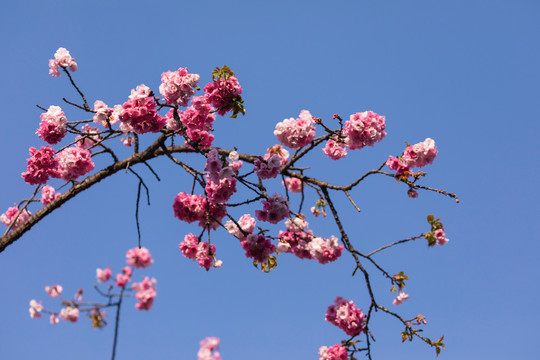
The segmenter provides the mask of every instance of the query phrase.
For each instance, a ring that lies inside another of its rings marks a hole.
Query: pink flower
[[[338,160],[346,156],[347,154],[347,149],[345,144],[338,143],[331,139],[329,139],[326,144],[324,150],[323,148],[323,153],[327,156],[334,160]]]
[[[105,282],[109,280],[112,274],[111,271],[111,267],[109,266],[105,269],[96,268],[96,275],[97,281],[101,283]]]
[[[207,200],[202,195],[189,195],[183,191],[175,197],[173,205],[174,216],[183,221],[190,223],[195,221],[199,221],[199,226],[205,227],[208,219],[210,228],[215,230],[220,225],[212,219],[214,218],[220,221],[225,215],[226,207],[216,205],[210,202],[208,207],[211,218],[207,219]]]
[[[143,84],[136,86],[136,89],[132,89],[131,92],[130,96],[128,98],[131,100],[143,99],[148,97],[151,95],[151,91],[149,87]]]
[[[258,220],[262,221],[266,221],[271,223],[276,224],[285,218],[289,215],[289,203],[282,194],[274,193],[268,200],[262,201],[263,205],[263,210],[256,210],[256,216]]]
[[[297,178],[285,178],[284,185],[288,190],[289,191],[295,193],[300,193],[302,192],[303,184],[301,180]]]
[[[44,311],[43,310],[42,302],[40,301],[39,303],[35,300],[32,299],[30,302],[30,306],[29,311],[31,319],[32,318],[41,318],[41,316],[40,312]]]
[[[257,174],[260,179],[268,179],[277,177],[280,172],[281,162],[281,158],[277,155],[272,155],[267,161],[262,158],[256,159],[254,162],[254,170]]]
[[[205,189],[207,196],[208,201],[211,203],[226,203],[237,190],[236,189],[237,179],[230,177],[224,177],[217,183],[210,181],[207,175],[207,183]]]
[[[66,321],[75,322],[78,320],[79,314],[79,309],[75,307],[71,307],[67,306],[69,307],[62,308],[59,314],[59,315],[61,319]]]
[[[189,74],[187,68],[180,68],[174,72],[169,71],[162,73],[161,78],[162,83],[159,87],[159,91],[163,95],[164,99],[168,104],[182,106],[186,106],[191,96],[195,94],[197,84],[200,78],[199,74]]]
[[[86,123],[82,128],[83,135],[87,136],[85,137],[80,135],[76,137],[76,140],[80,140],[76,144],[77,147],[84,148],[90,148],[94,146],[103,139],[99,132],[98,128],[91,127]]]
[[[50,323],[53,324],[58,324],[59,322],[59,320],[55,313],[54,313],[50,315]]]
[[[432,163],[436,156],[438,152],[436,148],[434,140],[428,137],[424,142],[418,143],[414,145],[409,146],[406,148],[402,157],[405,164],[409,167],[422,167]]]
[[[83,176],[94,169],[94,164],[92,160],[90,151],[86,149],[77,147],[68,147],[58,154],[58,162],[57,173],[52,176],[55,177],[60,178],[66,181],[77,179],[79,176]]]
[[[60,193],[55,193],[55,188],[49,185],[46,185],[42,188],[41,193],[41,200],[40,200],[43,205],[47,205],[61,195]]]
[[[32,147],[29,150],[31,158],[27,159],[27,171],[21,174],[21,175],[28,184],[32,185],[41,184],[45,184],[48,180],[50,176],[54,176],[57,174],[56,169],[58,166],[58,161],[55,157],[55,151],[48,145],[38,150]]]
[[[409,189],[407,193],[408,197],[413,198],[418,198],[419,195],[417,191],[411,188],[412,189]]]
[[[227,221],[225,227],[229,233],[241,240],[245,239],[244,233],[251,234],[255,228],[256,222],[254,218],[252,218],[250,214],[243,214],[237,222],[240,227],[243,231],[243,232],[239,229],[237,225],[231,220]]]
[[[250,234],[245,237],[245,240],[241,241],[242,248],[246,251],[245,256],[253,259],[258,263],[266,263],[268,260],[270,255],[275,251],[275,247],[268,238],[262,235]]]
[[[281,165],[285,165],[288,163],[290,154],[282,145],[278,144],[275,145],[267,149],[267,152],[263,158],[266,160],[270,159],[271,157],[275,155],[279,156]]]
[[[157,294],[155,287],[156,281],[153,277],[151,281],[147,275],[142,282],[132,284],[132,289],[137,291],[135,297],[138,302],[135,307],[140,310],[149,310],[152,306],[155,298]]]
[[[49,72],[53,77],[60,76],[60,72],[58,70],[59,67],[65,68],[69,68],[70,71],[76,71],[78,67],[77,64],[66,49],[61,46],[54,55],[55,59],[49,59],[49,65],[50,69]]]
[[[200,342],[200,349],[197,355],[199,360],[221,360],[220,354],[216,351],[219,350],[219,345],[220,339],[216,337],[208,337]]]
[[[55,297],[60,296],[63,290],[63,287],[60,285],[55,285],[51,286],[47,286],[46,285],[45,290],[50,297]]]
[[[314,237],[307,245],[307,249],[310,253],[313,259],[317,259],[319,263],[324,264],[335,261],[341,256],[344,246],[339,244],[338,240],[335,236],[331,236],[326,239],[319,237]]]
[[[447,239],[445,233],[443,229],[437,229],[434,233],[434,235],[436,239],[437,245],[444,245],[449,242],[449,239]]]
[[[6,212],[1,215],[0,216],[0,220],[4,225],[9,226],[15,219],[19,211],[20,210],[16,207],[10,207]],[[22,224],[29,218],[31,214],[28,210],[24,209],[19,215],[17,219],[11,228],[11,230],[13,230],[20,226]]]
[[[61,108],[57,106],[50,106],[47,112],[40,115],[40,125],[36,133],[39,137],[48,143],[53,145],[61,141],[67,132],[67,120]]]
[[[299,148],[310,144],[316,135],[315,123],[312,116],[308,110],[302,110],[298,119],[290,118],[278,123],[275,128],[274,135],[276,135],[280,143],[291,148]]]
[[[365,316],[360,309],[358,309],[352,301],[348,301],[341,297],[337,297],[334,301],[334,305],[329,306],[327,310],[325,319],[331,323],[345,331],[350,336],[358,336],[363,330],[363,324]]]
[[[349,358],[346,348],[339,344],[335,344],[329,348],[325,346],[323,346],[319,349],[319,353],[320,357],[319,360],[348,360]]]
[[[409,177],[410,173],[409,168],[406,163],[401,160],[400,159],[393,156],[389,156],[388,161],[387,159],[386,165],[392,170],[396,171],[396,177]]]
[[[345,122],[343,134],[346,136],[345,142],[350,149],[360,149],[368,145],[372,146],[377,142],[381,141],[386,135],[385,128],[385,117],[377,114],[371,111],[365,111],[367,112],[358,113],[351,115],[349,120]]]
[[[396,306],[401,304],[409,298],[409,295],[401,291],[393,301],[393,305],[397,305]]]
[[[116,277],[116,286],[121,287],[125,287],[126,285],[130,280],[130,278],[132,274],[132,269],[128,266],[127,266],[122,269],[122,273],[117,274]]]
[[[109,108],[104,102],[100,100],[96,100],[94,103],[94,109],[96,112],[93,118],[94,123],[98,124],[108,129],[108,123],[115,125],[119,120],[119,116],[123,111],[122,105],[115,105],[114,108]]]
[[[138,134],[142,134],[150,132],[157,133],[165,126],[166,120],[159,115],[156,110],[156,104],[152,97],[144,97],[126,101],[122,106],[124,111],[118,116],[122,124],[122,131],[127,132],[131,131]]]
[[[208,271],[212,265],[214,261],[214,255],[216,250],[214,245],[209,246],[209,244],[205,242],[199,242],[199,238],[191,233],[184,237],[184,241],[179,244],[179,248],[184,256],[195,261],[197,261],[200,267],[204,267]]]
[[[204,88],[205,95],[209,103],[215,108],[216,108],[219,115],[223,116],[229,111],[233,110],[233,99],[242,93],[242,89],[236,77],[234,76],[229,76],[228,79],[221,77],[215,81],[207,84]]]
[[[127,264],[136,268],[145,268],[150,266],[153,262],[151,255],[147,249],[143,247],[139,248],[134,248],[127,251],[126,256],[127,260]]]

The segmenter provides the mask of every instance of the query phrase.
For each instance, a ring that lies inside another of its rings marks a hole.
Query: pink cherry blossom
[[[50,68],[49,73],[54,77],[60,76],[59,67],[65,68],[69,68],[72,72],[77,70],[78,66],[77,64],[66,49],[61,46],[54,55],[55,58],[49,60],[49,66]]]
[[[62,320],[73,322],[77,322],[79,315],[79,309],[76,307],[72,307],[68,306],[66,307],[61,309],[59,316]]]
[[[299,118],[295,119],[294,118],[286,119],[276,125],[274,133],[277,137],[280,143],[291,148],[299,148],[308,145],[314,139],[316,134],[315,123],[312,116],[308,110],[302,110],[299,116]]]
[[[323,346],[319,349],[319,353],[320,357],[319,360],[348,360],[349,358],[346,348],[340,344],[335,344],[329,348],[325,346]]]
[[[96,275],[97,281],[101,283],[105,282],[109,280],[112,274],[111,272],[111,268],[109,265],[107,268],[103,269],[97,268],[96,271]]]
[[[363,324],[365,316],[361,310],[357,308],[353,301],[348,301],[341,297],[337,297],[334,301],[334,305],[330,305],[327,310],[325,319],[331,323],[345,331],[347,335],[352,336],[359,335],[363,330]]]
[[[87,124],[85,124],[82,129],[85,136],[78,135],[75,140],[80,140],[76,144],[77,147],[84,148],[90,148],[94,146],[104,138],[99,134],[99,128],[91,127]]]
[[[55,188],[49,185],[46,185],[42,188],[41,193],[41,200],[40,200],[43,205],[47,205],[61,195],[60,193],[55,193]]]
[[[137,247],[127,251],[126,255],[127,261],[126,259],[127,264],[136,268],[145,268],[150,266],[153,262],[150,252],[144,247],[139,248]]]
[[[132,269],[128,266],[127,266],[122,269],[122,273],[117,274],[116,277],[116,286],[121,287],[125,287],[130,280],[132,273]]]
[[[199,360],[221,360],[221,356],[217,350],[219,350],[219,345],[220,339],[215,337],[208,337],[200,342],[200,349],[197,355]]]
[[[131,100],[143,99],[148,97],[151,95],[151,91],[149,87],[143,84],[141,84],[136,87],[136,89],[132,89],[131,92],[130,96],[128,98]]]
[[[159,91],[163,95],[164,99],[168,104],[182,106],[186,106],[191,96],[195,94],[197,84],[200,78],[199,74],[189,74],[187,68],[180,68],[174,72],[169,71],[162,73],[161,78],[162,83],[159,87]]]
[[[212,203],[226,203],[237,190],[236,189],[237,179],[230,177],[224,177],[217,183],[208,180],[205,189],[207,196],[208,201]]]
[[[68,181],[76,179],[81,176],[83,176],[94,169],[94,164],[92,160],[90,151],[86,149],[77,147],[68,147],[60,152],[57,157],[59,164],[56,170],[58,172],[52,176]]]
[[[50,297],[55,297],[60,296],[63,290],[63,287],[60,285],[55,285],[51,286],[47,286],[46,285],[45,290]]]
[[[149,310],[152,306],[155,298],[157,294],[156,287],[155,289],[156,280],[152,277],[151,281],[147,275],[142,282],[138,283],[132,283],[132,290],[138,291],[136,292],[135,297],[138,302],[135,307],[140,310]]]
[[[279,156],[280,160],[282,166],[287,164],[289,160],[288,160],[290,155],[289,151],[285,149],[282,145],[278,144],[268,148],[266,153],[263,158],[266,160],[270,159],[271,157],[275,155]]]
[[[245,237],[245,240],[241,241],[242,248],[246,251],[245,256],[251,258],[255,261],[259,263],[264,263],[268,261],[270,255],[275,251],[275,247],[268,238],[262,235],[250,234]]]
[[[413,189],[409,189],[407,193],[408,197],[413,198],[418,198],[419,195],[417,191]]]
[[[407,164],[400,159],[393,156],[389,156],[388,161],[387,159],[386,165],[392,170],[396,171],[396,177],[409,177],[410,175],[409,166],[408,168]]]
[[[401,304],[409,298],[409,295],[401,291],[393,301],[393,305],[397,305],[396,306]]]
[[[234,76],[229,76],[227,80],[222,77],[211,83],[208,83],[204,88],[205,95],[211,105],[217,109],[218,114],[222,116],[233,109],[232,102],[233,99],[242,93],[242,89],[236,77]]]
[[[67,120],[61,108],[57,106],[50,106],[46,113],[42,113],[40,116],[40,125],[36,132],[37,135],[43,140],[52,145],[53,145],[61,141],[67,132]]]
[[[244,233],[251,234],[256,226],[256,220],[249,214],[245,214],[240,217],[237,223],[243,231],[243,232],[239,229],[237,225],[231,220],[226,222],[225,227],[229,233],[241,240],[245,239]]]
[[[31,158],[27,159],[27,171],[21,174],[21,175],[28,184],[32,185],[41,184],[45,184],[48,180],[50,176],[54,176],[57,174],[56,169],[58,166],[58,161],[55,157],[55,151],[48,145],[38,150],[32,147],[29,150]]]
[[[334,140],[330,139],[329,139],[326,144],[323,150],[324,155],[328,156],[329,157],[334,160],[338,160],[346,156],[347,154],[347,149],[345,144],[335,142]]]
[[[381,141],[386,136],[385,127],[385,117],[377,114],[371,111],[368,111],[351,115],[349,120],[345,122],[343,134],[346,136],[345,142],[350,149],[360,149],[366,146],[372,146],[377,142]]]
[[[216,249],[214,244],[210,246],[204,241],[199,241],[198,237],[190,233],[184,237],[184,241],[179,244],[179,248],[183,255],[188,258],[198,262],[199,266],[204,268],[208,271],[212,265],[214,261],[214,256]]]
[[[185,192],[182,192],[177,195],[174,200],[173,205],[174,216],[183,221],[190,223],[197,221],[199,222],[199,226],[204,227],[209,221],[210,228],[215,230],[219,225],[213,218],[219,221],[226,215],[226,207],[216,205],[213,203],[209,203],[209,213],[210,216],[207,220],[207,201],[205,197],[201,195],[190,195]]]
[[[40,312],[44,311],[43,310],[42,302],[40,300],[39,304],[36,300],[32,299],[30,302],[30,306],[29,311],[31,319],[32,318],[41,318],[41,316]]]
[[[447,239],[445,233],[443,229],[437,229],[434,233],[434,235],[436,239],[437,245],[444,245],[449,242],[449,239]]]
[[[149,133],[147,132],[157,133],[165,126],[166,120],[159,115],[156,110],[156,104],[152,97],[144,97],[126,101],[122,106],[124,111],[118,116],[123,126],[122,131],[126,132],[130,131],[139,134]]]
[[[284,182],[284,186],[286,187],[288,191],[295,193],[301,193],[303,188],[303,184],[301,180],[297,178],[285,178]]]
[[[404,163],[409,167],[422,167],[432,163],[436,156],[438,152],[435,145],[435,141],[431,138],[427,138],[424,142],[418,143],[414,145],[409,146],[406,148],[402,157]]]
[[[254,160],[254,170],[257,174],[260,179],[269,179],[277,177],[280,172],[281,162],[281,158],[277,155],[273,155],[267,160],[261,158]]]
[[[54,324],[58,324],[59,322],[59,318],[57,317],[55,313],[54,313],[50,315],[50,323],[54,325]]]
[[[256,210],[256,215],[257,219],[261,221],[266,221],[275,224],[287,217],[289,214],[289,203],[283,195],[275,193],[267,200],[269,201],[262,201],[263,205],[263,210]]]
[[[0,215],[0,220],[4,225],[9,226],[13,222],[19,211],[18,207],[9,207],[6,212]],[[31,214],[28,210],[24,209],[19,215],[11,228],[12,231],[17,228],[27,220],[31,215]]]

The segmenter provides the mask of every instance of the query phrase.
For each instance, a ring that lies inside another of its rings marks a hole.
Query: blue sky
[[[403,150],[405,141],[413,143],[432,137],[440,152],[423,183],[459,194],[461,203],[428,192],[409,200],[404,186],[387,177],[370,178],[352,194],[363,211],[357,215],[345,197],[335,196],[354,246],[366,252],[385,244],[427,231],[426,214],[442,217],[450,244],[430,249],[421,241],[378,255],[392,273],[405,271],[410,279],[406,288],[411,297],[400,309],[405,316],[427,315],[426,336],[445,336],[447,348],[441,359],[535,359],[540,355],[533,338],[540,318],[536,304],[540,294],[535,276],[540,250],[534,224],[539,213],[538,192],[540,47],[538,42],[540,6],[536,1],[359,1],[314,1],[212,1],[198,2],[164,1],[154,5],[140,1],[92,1],[11,2],[3,6],[4,20],[0,24],[3,130],[0,134],[3,172],[0,205],[4,210],[33,191],[18,175],[25,170],[28,147],[45,145],[35,134],[41,112],[36,106],[61,105],[70,121],[87,116],[61,102],[62,97],[78,100],[66,77],[50,78],[47,63],[59,46],[66,47],[80,64],[74,77],[91,103],[99,98],[109,105],[123,103],[133,88],[142,82],[157,91],[162,72],[183,67],[200,74],[202,86],[211,79],[211,70],[226,63],[235,71],[243,88],[247,115],[237,119],[219,118],[215,123],[215,145],[260,154],[277,142],[273,132],[276,123],[307,109],[314,115],[328,120],[334,112],[345,116],[369,109],[386,116],[388,137],[374,147],[352,152],[349,157],[336,163],[316,153],[305,161],[313,166],[312,174],[341,185]],[[199,340],[212,335],[222,338],[222,359],[314,359],[321,345],[332,345],[343,338],[340,330],[324,321],[324,311],[337,295],[353,300],[362,309],[369,305],[361,277],[350,277],[355,262],[346,254],[336,263],[322,265],[282,255],[277,269],[268,275],[255,270],[235,239],[221,230],[212,237],[225,266],[207,273],[179,253],[177,246],[185,234],[199,229],[174,219],[171,208],[174,195],[191,187],[189,178],[163,158],[151,163],[163,180],[159,183],[140,167],[151,188],[152,206],[141,208],[143,243],[154,255],[155,265],[134,275],[148,274],[158,279],[158,297],[150,312],[138,312],[129,301],[122,314],[118,359],[195,359]],[[85,318],[74,324],[49,325],[47,319],[29,319],[28,300],[41,299],[50,307],[56,303],[43,292],[44,285],[63,284],[67,296],[84,286],[87,300],[99,299],[92,291],[96,267],[112,266],[114,272],[124,265],[125,251],[137,245],[133,212],[138,181],[128,174],[117,174],[58,209],[0,255],[1,287],[0,359],[107,358],[112,344],[112,326],[95,332]],[[435,352],[419,342],[401,344],[399,323],[378,313],[371,326],[376,338],[373,359],[401,358],[433,359]],[[310,219],[312,228],[325,237],[338,232],[331,220]],[[392,307],[388,284],[373,272],[380,302]]]

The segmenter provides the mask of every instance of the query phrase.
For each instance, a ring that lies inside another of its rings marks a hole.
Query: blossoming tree
[[[425,319],[422,315],[407,318],[377,302],[367,264],[383,276],[392,291],[397,293],[392,305],[400,305],[410,297],[405,291],[406,274],[402,272],[393,275],[372,256],[394,246],[424,238],[428,246],[443,245],[448,242],[442,222],[430,214],[427,218],[429,226],[424,233],[390,243],[370,252],[359,250],[342,223],[334,198],[337,193],[345,194],[354,209],[359,210],[350,192],[369,176],[379,175],[393,177],[406,188],[410,198],[417,198],[420,191],[431,191],[458,200],[455,194],[420,184],[425,173],[416,169],[432,164],[438,152],[434,140],[429,138],[405,148],[399,156],[389,156],[378,166],[346,185],[336,185],[310,175],[304,162],[308,153],[316,152],[335,161],[346,158],[348,152],[374,145],[384,139],[386,132],[386,118],[372,111],[358,112],[344,119],[338,114],[327,120],[313,116],[308,110],[302,110],[299,115],[277,123],[274,133],[278,141],[263,154],[242,153],[241,148],[225,149],[215,145],[212,125],[218,116],[245,114],[241,86],[233,71],[226,66],[213,70],[212,81],[201,89],[198,85],[201,77],[183,68],[162,73],[159,95],[141,83],[123,104],[110,107],[98,99],[91,107],[70,73],[77,70],[77,64],[66,49],[60,48],[49,62],[50,73],[54,78],[65,74],[80,96],[80,102],[63,101],[93,117],[87,120],[68,120],[60,106],[43,107],[36,135],[48,144],[39,148],[30,147],[26,171],[22,172],[23,181],[35,187],[32,195],[4,212],[0,219],[7,227],[0,241],[0,253],[50,213],[83,191],[120,171],[128,171],[138,179],[136,221],[139,246],[126,252],[126,265],[113,277],[111,267],[96,269],[97,291],[106,302],[85,302],[81,288],[72,300],[62,299],[63,288],[60,284],[45,286],[48,296],[61,299],[61,308],[57,311],[44,308],[41,302],[30,300],[30,316],[36,319],[47,313],[50,323],[77,322],[80,313],[87,313],[94,327],[105,326],[104,314],[107,308],[116,308],[115,327],[112,358],[115,358],[120,310],[123,299],[134,296],[138,310],[150,310],[157,294],[155,279],[146,276],[142,282],[129,284],[134,270],[147,268],[153,261],[150,251],[141,245],[138,210],[143,189],[148,196],[148,188],[142,176],[133,167],[142,163],[160,180],[148,161],[158,157],[168,157],[172,165],[181,167],[194,180],[191,189],[182,189],[172,200],[172,216],[194,226],[179,244],[181,253],[207,271],[222,266],[217,246],[211,242],[214,231],[225,231],[238,240],[245,255],[262,271],[268,272],[277,267],[277,254],[289,254],[323,264],[340,260],[345,251],[354,261],[354,274],[361,274],[369,295],[368,299],[347,300],[337,294],[334,303],[329,305],[325,315],[327,321],[342,330],[346,336],[341,343],[319,348],[320,359],[352,359],[359,353],[365,353],[371,359],[373,336],[369,328],[373,312],[379,311],[394,317],[402,326],[402,341],[416,338],[435,348],[437,354],[444,348],[443,339],[433,340],[421,334]],[[329,215],[335,223],[335,234],[324,238],[310,230],[306,215],[309,211],[315,218]],[[198,359],[220,359],[218,337],[202,340]],[[198,168],[181,155],[189,153],[204,157],[205,168]],[[229,208],[246,208],[259,203],[255,212],[247,211],[237,219]],[[282,192],[269,194],[267,186],[272,180],[282,183]],[[110,159],[107,166],[97,169],[93,159],[101,154]],[[132,147],[131,155],[120,159],[117,147]],[[317,201],[311,206],[304,204],[308,192],[316,195]],[[139,140],[142,136],[153,139],[149,146],[143,149]],[[53,181],[60,181],[60,186],[52,187]],[[364,311],[356,305],[364,304]],[[300,199],[292,197],[296,192]]]

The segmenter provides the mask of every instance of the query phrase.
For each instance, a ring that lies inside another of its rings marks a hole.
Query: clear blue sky
[[[142,82],[157,91],[162,72],[185,67],[201,75],[201,85],[209,81],[212,68],[226,64],[235,71],[243,87],[247,116],[236,119],[219,118],[215,124],[216,145],[261,154],[277,141],[272,132],[277,122],[296,115],[304,108],[322,118],[371,110],[386,116],[388,136],[382,142],[336,163],[318,156],[311,157],[314,174],[341,185],[381,163],[388,155],[401,153],[405,141],[416,143],[428,137],[435,139],[440,153],[423,183],[460,194],[461,202],[422,192],[419,199],[408,199],[405,187],[386,177],[369,179],[353,193],[363,213],[357,215],[346,199],[338,197],[346,226],[356,247],[365,251],[425,231],[429,212],[442,217],[450,243],[429,250],[423,241],[389,251],[379,257],[393,274],[403,270],[411,277],[406,290],[412,296],[400,309],[406,317],[422,313],[428,317],[427,336],[445,335],[447,348],[441,359],[538,359],[540,352],[535,342],[540,317],[536,306],[540,295],[536,276],[540,251],[537,234],[539,157],[540,7],[537,1],[333,1],[191,1],[96,1],[15,1],[4,3],[0,30],[1,106],[3,114],[0,148],[3,154],[0,205],[2,211],[33,191],[21,178],[30,146],[45,145],[35,134],[41,106],[60,105],[70,120],[87,116],[61,103],[61,98],[78,99],[65,77],[50,78],[47,63],[59,46],[68,48],[80,66],[74,77],[91,102],[99,98],[111,106],[125,101],[131,89]],[[346,253],[339,261],[325,266],[284,255],[280,256],[278,268],[268,276],[255,270],[235,239],[221,230],[213,236],[224,268],[207,273],[181,255],[176,246],[187,232],[199,230],[173,218],[171,206],[174,195],[191,187],[188,177],[162,159],[152,162],[163,180],[160,184],[141,168],[151,188],[152,206],[141,208],[143,243],[154,254],[155,264],[145,273],[158,279],[158,297],[150,312],[138,312],[130,302],[123,310],[117,359],[195,359],[199,341],[208,335],[221,337],[223,360],[316,359],[318,347],[341,341],[343,332],[324,321],[324,310],[338,294],[353,300],[363,309],[369,305],[361,277],[349,277],[355,263]],[[87,300],[98,299],[91,288],[95,280],[95,268],[111,265],[116,272],[124,263],[125,250],[136,246],[134,207],[137,182],[133,175],[119,174],[64,205],[0,255],[1,288],[0,359],[100,359],[110,357],[112,326],[95,332],[84,317],[76,324],[49,325],[47,319],[33,320],[28,317],[28,300],[41,298],[50,307],[56,303],[43,292],[44,285],[62,284],[68,296],[84,286]],[[374,358],[434,359],[434,351],[419,342],[401,344],[399,323],[378,314],[371,325],[375,336]],[[390,306],[392,298],[382,277],[373,276],[381,303]],[[326,237],[338,231],[329,219],[311,223],[314,229]]]

